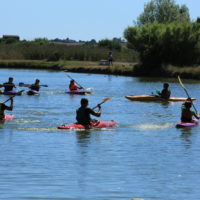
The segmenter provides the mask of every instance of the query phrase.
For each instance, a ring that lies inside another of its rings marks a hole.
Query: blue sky
[[[14,35],[19,35],[21,39],[32,40],[36,38],[45,37],[49,39],[59,38],[64,39],[68,38],[76,40],[89,40],[94,39],[98,41],[106,38],[111,39],[114,37],[123,37],[124,29],[132,25],[134,20],[142,13],[145,3],[149,2],[149,0],[0,0],[0,6],[1,10],[0,15],[0,37],[5,34]],[[176,0],[176,3],[180,5],[185,4],[189,9],[191,18],[195,20],[199,16],[200,0]]]

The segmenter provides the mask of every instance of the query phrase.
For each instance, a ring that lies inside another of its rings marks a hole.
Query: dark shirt
[[[181,121],[184,122],[191,122],[192,121],[192,117],[195,116],[195,112],[190,110],[191,109],[187,109],[184,104],[182,104],[182,108]]]
[[[160,95],[162,97],[160,98],[169,99],[170,98],[171,92],[171,91],[167,89],[163,89]]]
[[[79,124],[86,125],[90,125],[90,123],[91,119],[90,114],[93,115],[97,114],[90,108],[88,108],[80,107],[76,112],[76,119],[78,123]]]
[[[39,91],[40,87],[39,85],[33,84],[30,86],[31,91],[32,90]]]
[[[4,90],[5,92],[12,91],[15,86],[15,84],[7,82],[3,84]]]
[[[0,103],[0,119],[3,119],[4,117],[4,110],[8,109],[7,108],[7,107],[4,103]]]

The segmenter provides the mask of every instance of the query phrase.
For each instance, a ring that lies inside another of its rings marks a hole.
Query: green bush
[[[160,67],[164,64],[171,64],[179,66],[188,65],[200,64],[200,24],[198,23],[172,23],[167,25],[161,24],[147,24],[141,27],[129,27],[125,30],[124,35],[128,42],[128,46],[139,52],[139,56],[142,64],[150,68]]]

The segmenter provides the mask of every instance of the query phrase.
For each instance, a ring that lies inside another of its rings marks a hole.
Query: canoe
[[[0,94],[9,95],[14,95],[21,96],[24,90],[20,91],[10,91],[4,92],[6,91],[1,92]]]
[[[176,128],[184,128],[189,127],[187,128],[191,127],[198,126],[198,121],[195,117],[192,121],[193,122],[179,122],[176,124]]]
[[[5,115],[4,119],[0,119],[0,122],[4,122],[9,120],[13,120],[14,119],[14,115]]]
[[[94,123],[94,124],[89,127],[89,129],[94,129],[98,128],[96,129],[101,128],[112,127],[117,124],[116,123],[116,122],[112,120],[110,121],[98,121]],[[61,129],[86,129],[86,127],[80,124],[72,123],[73,124],[68,124],[59,126],[56,128]]]
[[[39,92],[35,90],[29,90],[28,92],[27,90],[27,95],[39,95]]]
[[[165,99],[155,95],[141,95],[137,96],[126,96],[124,97],[132,101],[144,101],[148,102],[153,101],[170,102],[183,102],[187,100],[187,98],[181,97],[170,97],[169,99]],[[192,101],[196,100],[196,98],[192,98],[191,97]]]

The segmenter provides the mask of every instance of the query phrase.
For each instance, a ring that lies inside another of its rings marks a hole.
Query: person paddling
[[[78,86],[73,79],[70,81],[69,90],[74,91],[72,90],[83,89],[83,88]]]
[[[168,99],[170,98],[171,92],[169,89],[169,84],[168,83],[164,83],[163,85],[163,89],[162,92],[157,92],[161,98]]]
[[[32,90],[39,91],[40,90],[40,86],[39,83],[40,85],[40,80],[38,79],[36,79],[34,84],[31,84],[29,88]]]
[[[88,99],[84,98],[82,98],[80,104],[81,102],[81,106],[76,112],[76,119],[78,124],[82,124],[83,125],[87,128],[89,128],[91,124],[91,123],[95,123],[99,122],[96,120],[92,120],[90,116],[91,115],[98,117],[102,116],[101,115],[101,106],[99,103],[97,107],[99,108],[98,112],[94,112],[94,110],[86,106],[88,106]]]
[[[4,83],[3,83],[2,87],[4,87],[4,92],[9,92],[13,90],[13,88],[16,88],[15,84],[13,82],[13,77],[9,77],[8,82]]]
[[[199,119],[200,118],[195,112],[190,110],[190,109],[192,105],[191,97],[190,99],[189,97],[182,105],[181,121],[182,122],[193,122],[192,116],[193,118],[193,116],[197,119]]]
[[[13,109],[13,98],[10,98],[10,103],[11,101],[10,106],[5,105],[4,103],[0,102],[0,120],[4,120],[5,116],[4,111],[7,110],[12,111]]]

